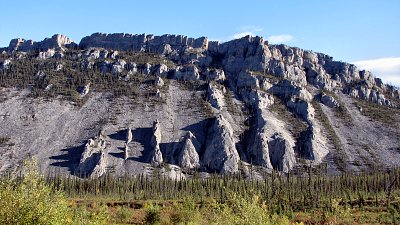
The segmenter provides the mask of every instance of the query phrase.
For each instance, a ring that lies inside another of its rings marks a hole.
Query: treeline
[[[156,174],[152,178],[140,175],[135,177],[114,177],[109,175],[96,179],[82,179],[71,176],[49,176],[46,181],[50,183],[57,189],[63,190],[69,197],[76,198],[101,196],[107,198],[123,200],[176,200],[190,198],[201,203],[211,198],[222,202],[229,201],[228,193],[235,193],[241,196],[248,197],[259,195],[268,205],[270,210],[277,213],[288,211],[305,211],[317,208],[331,208],[333,200],[345,205],[363,207],[367,205],[389,205],[395,200],[395,196],[400,196],[400,168],[389,171],[385,171],[354,173],[345,173],[335,176],[306,174],[302,175],[297,175],[273,173],[265,179],[244,179],[239,176],[226,176],[214,175],[206,179],[196,176],[182,180],[175,180]],[[399,207],[399,202],[395,203]]]

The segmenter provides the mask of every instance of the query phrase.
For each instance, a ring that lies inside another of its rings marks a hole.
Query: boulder
[[[110,56],[111,59],[116,59],[119,53],[118,51],[113,51]]]
[[[106,60],[102,62],[101,62],[99,66],[99,69],[101,73],[106,74],[104,73],[109,73],[111,71],[110,67],[111,63],[107,60]]]

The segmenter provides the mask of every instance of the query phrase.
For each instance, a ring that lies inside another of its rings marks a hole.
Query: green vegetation
[[[378,104],[366,101],[365,100],[353,99],[354,103],[355,106],[360,109],[362,115],[363,115],[369,118],[374,121],[377,121],[389,126],[394,127],[398,127],[399,122],[396,120],[396,116],[400,115],[400,110],[395,108],[391,108],[386,106],[382,106]]]
[[[38,172],[32,164],[28,164],[24,176],[20,178],[3,178],[0,183],[0,224],[6,225],[10,224],[58,224],[62,225],[67,224],[107,224],[108,216],[104,207],[97,209],[94,208],[90,210],[70,205],[69,201],[63,192],[59,190],[55,190],[52,185],[46,184],[44,179]]]
[[[133,76],[127,77],[127,70],[117,75],[109,72],[103,73],[98,69],[102,62],[101,60],[94,60],[90,62],[92,66],[88,66],[87,62],[76,60],[77,55],[82,51],[68,50],[62,59],[56,59],[52,58],[44,60],[37,59],[34,52],[30,53],[25,57],[17,60],[13,60],[9,68],[0,72],[0,87],[6,87],[29,88],[31,91],[31,97],[35,97],[54,98],[60,96],[67,100],[74,102],[79,106],[83,105],[86,99],[81,97],[79,92],[86,84],[91,83],[90,89],[93,90],[112,93],[114,97],[123,96],[134,98],[141,93],[146,93],[145,88],[153,86],[151,81],[155,78],[151,76],[145,76],[139,73]],[[162,63],[172,66],[172,62],[156,54],[146,53],[121,52],[117,58],[140,64],[148,62],[154,65]],[[106,59],[111,63],[116,60]],[[62,64],[62,69],[55,69]]]
[[[314,174],[311,169],[299,175],[274,173],[262,180],[247,180],[239,176],[214,176],[204,179],[195,174],[192,178],[184,180],[170,180],[159,175],[152,178],[142,176],[134,177],[115,177],[107,176],[96,179],[88,180],[72,177],[55,176],[44,178],[29,164],[24,176],[15,178],[2,177],[0,184],[0,223],[5,224],[287,224],[304,223],[308,224],[395,223],[399,220],[400,202],[400,169],[384,172],[365,172],[357,174],[343,173],[342,175],[328,176],[322,170]]]

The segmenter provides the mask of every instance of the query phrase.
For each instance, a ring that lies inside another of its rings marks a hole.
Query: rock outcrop
[[[125,143],[124,148],[124,160],[126,161],[129,157],[129,147],[127,143]]]
[[[200,144],[192,133],[189,131],[185,138],[185,140],[182,148],[179,154],[178,161],[179,166],[183,168],[192,169],[198,168],[200,165],[199,160],[199,156],[198,152],[200,151]]]
[[[126,130],[126,144],[128,144],[132,141],[133,137],[133,136],[132,132],[131,127],[127,127],[129,128]]]
[[[334,97],[330,96],[331,95],[322,94],[321,97],[321,102],[325,105],[332,108],[336,108],[339,107],[339,104]]]
[[[213,170],[229,174],[238,172],[238,163],[240,159],[235,145],[236,141],[233,136],[233,130],[231,126],[222,115],[218,115],[213,124],[209,129],[209,140],[202,159],[203,164],[210,169]]]
[[[158,166],[162,164],[163,162],[163,157],[160,149],[161,137],[162,139],[161,132],[161,128],[160,124],[158,120],[157,120],[155,121],[154,121],[152,129],[153,135],[152,135],[150,143],[152,148],[151,160],[150,161],[152,165]]]
[[[42,41],[38,42],[35,42],[31,40],[26,40],[21,38],[13,39],[10,43],[8,49],[9,52],[20,51],[28,52],[30,51],[37,50],[43,52],[47,51],[51,49],[58,50],[62,50],[65,48],[73,48],[78,46],[69,38],[65,36],[60,34],[56,34],[51,37],[52,38],[47,38]]]
[[[200,77],[199,71],[197,67],[194,65],[186,65],[188,66],[178,67],[175,70],[175,79],[179,80],[190,81],[198,80]]]
[[[101,176],[105,173],[107,163],[106,154],[106,142],[102,134],[92,139],[89,139],[85,146],[85,148],[82,154],[77,170],[78,174],[82,176],[87,176],[91,178],[97,178]]]

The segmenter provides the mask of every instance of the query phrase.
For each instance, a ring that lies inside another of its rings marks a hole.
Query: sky
[[[243,36],[248,34],[262,36],[271,43],[281,43],[331,55],[335,60],[353,63],[361,69],[371,70],[375,75],[382,78],[386,82],[400,86],[400,0],[281,0],[249,0],[245,1],[221,0],[181,1],[175,0],[163,1],[159,0],[145,1],[119,0],[110,1],[102,0],[71,0],[67,1],[55,0],[2,0],[0,5],[1,9],[0,18],[0,47],[8,46],[10,39],[19,37],[38,41],[57,33],[64,34],[79,43],[81,38],[96,32],[111,33],[153,34],[158,35],[167,34],[181,34],[193,37],[205,36],[213,40],[226,41]]]

